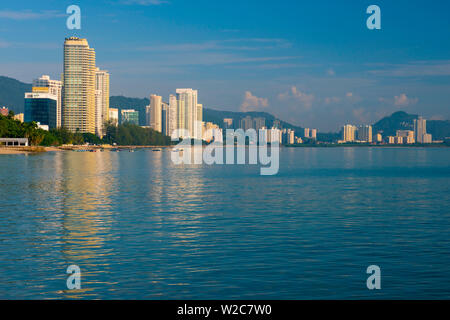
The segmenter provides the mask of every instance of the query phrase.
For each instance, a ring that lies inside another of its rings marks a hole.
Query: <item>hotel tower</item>
[[[63,97],[62,120],[63,126],[72,132],[89,133],[95,134],[96,122],[95,124],[96,115],[95,111],[96,99],[95,93],[96,85],[96,72],[95,53],[94,49],[89,47],[87,40],[75,37],[65,38],[64,49]]]

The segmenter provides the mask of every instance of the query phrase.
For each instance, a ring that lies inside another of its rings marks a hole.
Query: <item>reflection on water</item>
[[[281,150],[279,175],[260,177],[258,166],[240,165],[230,166],[172,165],[169,151],[104,152],[98,153],[58,152],[29,156],[23,155],[1,156],[0,191],[3,197],[0,211],[0,298],[95,298],[158,299],[163,298],[222,299],[249,298],[295,299],[306,298],[450,298],[450,259],[448,234],[450,223],[449,149],[303,148]],[[376,292],[368,291],[365,286],[367,265],[378,264],[382,270],[383,290]],[[66,290],[67,267],[73,264],[81,266],[81,290]]]

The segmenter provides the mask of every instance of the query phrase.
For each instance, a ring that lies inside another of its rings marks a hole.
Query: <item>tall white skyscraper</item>
[[[153,93],[150,97],[151,114],[150,125],[154,130],[162,133],[162,97],[154,94]]]
[[[109,91],[110,83],[110,77],[108,72],[100,69],[96,67],[95,92],[95,129],[96,133],[99,137],[103,137],[104,133],[104,125],[109,119],[109,97],[110,89]]]
[[[56,127],[59,128],[61,127],[62,119],[62,81],[55,80],[51,80],[48,75],[42,75],[40,78],[33,80],[33,87],[38,88],[48,88],[48,93],[49,93],[57,97],[56,116]]]
[[[168,130],[167,135],[171,137],[175,130],[179,128],[178,125],[178,105],[177,100],[175,95],[170,95],[169,99],[168,116]]]
[[[414,129],[415,141],[418,143],[424,143],[424,136],[427,132],[426,131],[426,120],[421,117],[418,117],[418,119],[414,119]]]
[[[89,133],[95,134],[95,82],[96,78],[95,55],[95,50],[90,48],[87,40],[74,37],[70,37],[65,39],[64,48],[63,94],[62,115],[62,125],[72,132]]]
[[[317,139],[317,129],[312,129],[311,132],[311,138],[315,140]]]
[[[348,124],[343,127],[343,133],[342,131],[343,137],[343,141],[346,142],[351,142],[355,141],[355,133],[357,128],[355,126]]]
[[[198,130],[195,126],[198,120],[197,114],[198,96],[198,91],[190,88],[186,89],[176,89],[177,98],[180,102],[184,101],[185,120],[184,127],[189,133],[189,137],[194,138],[201,139],[201,130]]]

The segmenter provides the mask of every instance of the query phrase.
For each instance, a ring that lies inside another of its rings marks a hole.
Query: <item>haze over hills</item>
[[[32,85],[30,84],[24,83],[12,78],[0,76],[0,107],[4,106],[12,110],[16,113],[24,113],[24,96],[25,92],[30,92]]]
[[[282,127],[293,129],[299,136],[303,134],[302,127],[296,126],[277,118],[271,114],[266,112],[241,112],[223,111],[215,109],[203,108],[203,115],[204,121],[212,122],[222,127],[224,118],[232,118],[234,123],[239,123],[239,120],[247,116],[265,118],[266,127],[272,127],[274,120],[279,120]],[[24,94],[31,91],[31,84],[24,83],[12,78],[0,76],[0,106],[5,106],[16,113],[24,113]],[[385,136],[395,135],[397,130],[414,130],[413,121],[418,115],[405,113],[407,112],[399,111],[380,120],[373,125],[373,133],[380,132]],[[133,109],[138,110],[140,114],[145,114],[145,107],[150,104],[149,98],[132,98],[121,96],[110,96],[110,107],[121,109]],[[450,120],[427,120],[427,131],[433,135],[433,139],[440,140],[450,136]],[[329,141],[338,138],[339,133],[323,133],[319,132],[318,137],[320,140]],[[145,117],[140,117],[140,125],[145,125]]]

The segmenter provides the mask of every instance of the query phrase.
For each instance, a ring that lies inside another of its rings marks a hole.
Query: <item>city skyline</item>
[[[111,95],[123,95],[133,97],[147,97],[150,91],[167,98],[174,88],[196,88],[202,92],[202,102],[205,108],[235,111],[266,111],[282,119],[291,119],[294,125],[315,127],[322,131],[336,131],[344,123],[350,121],[358,125],[368,123],[399,110],[404,109],[410,113],[422,114],[428,119],[448,119],[450,95],[448,88],[450,46],[441,40],[448,37],[448,21],[445,15],[447,3],[441,4],[442,9],[432,15],[430,6],[423,1],[389,3],[385,1],[378,1],[382,11],[382,30],[370,31],[365,26],[365,5],[341,4],[324,1],[320,4],[300,4],[283,1],[260,7],[253,1],[220,5],[221,14],[214,14],[207,2],[201,1],[188,5],[179,1],[161,2],[157,5],[141,5],[135,1],[117,1],[79,2],[82,12],[82,30],[75,32],[65,29],[67,1],[43,4],[24,1],[0,9],[0,53],[2,74],[26,82],[48,73],[52,79],[58,79],[61,72],[62,54],[61,38],[73,35],[88,39],[97,52],[102,63],[115,78],[111,83]],[[404,14],[404,7],[409,7],[409,19],[423,21],[406,25],[397,17]],[[283,21],[275,17],[266,24],[261,22],[271,12],[283,13]],[[318,14],[323,7],[337,14]],[[192,17],[187,23],[183,16],[187,11]],[[235,19],[224,19],[233,13]]]

